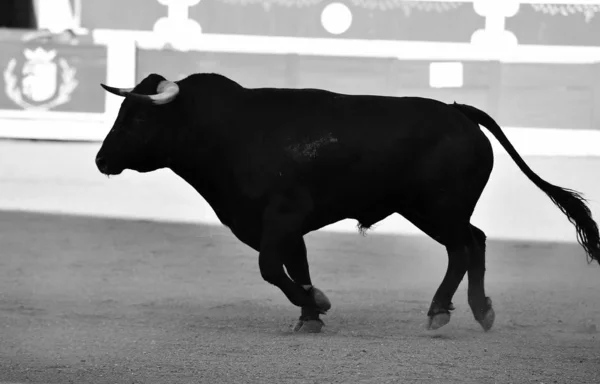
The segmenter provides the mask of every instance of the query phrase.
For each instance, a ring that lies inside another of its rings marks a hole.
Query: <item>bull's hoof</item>
[[[442,312],[428,317],[428,324],[427,328],[430,330],[434,330],[438,329],[447,324],[450,322],[450,313],[448,312]]]
[[[491,306],[481,320],[477,320],[485,331],[489,331],[492,327],[494,323],[495,319],[495,312],[494,310]]]
[[[319,289],[313,286],[310,290],[309,293],[311,294],[314,301],[317,307],[319,313],[324,314],[331,308],[331,304],[329,300],[325,294]]]
[[[320,333],[322,328],[326,324],[318,317],[322,313],[321,309],[312,307],[302,307],[301,311],[301,315],[299,319],[294,327],[294,332],[309,333]]]
[[[299,333],[320,333],[324,325],[323,321],[319,319],[311,320],[305,320],[299,319],[294,328],[293,331]]]
[[[476,320],[482,327],[485,331],[489,331],[492,327],[495,320],[495,312],[492,306],[492,302],[490,298],[486,296],[485,301],[485,309],[479,312],[473,311]],[[473,305],[472,308],[476,308]]]

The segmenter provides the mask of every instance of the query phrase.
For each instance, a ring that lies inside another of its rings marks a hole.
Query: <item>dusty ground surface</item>
[[[445,249],[425,237],[317,233],[306,236],[314,283],[326,292],[333,304],[322,334],[293,334],[290,328],[300,311],[288,303],[281,292],[261,280],[255,252],[238,242],[227,230],[219,227],[111,220],[5,212],[0,212],[0,382],[39,383],[452,383],[598,383],[600,368],[600,294],[600,267],[587,264],[581,248],[575,244],[489,242],[487,286],[497,313],[495,328],[485,334],[470,314],[466,300],[466,280],[453,300],[457,308],[449,325],[433,333],[424,329],[428,304],[446,269]]]

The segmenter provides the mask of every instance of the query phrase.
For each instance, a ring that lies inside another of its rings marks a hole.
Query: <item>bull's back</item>
[[[455,134],[460,126],[456,124],[447,124],[463,119],[463,123],[469,120],[449,105],[433,99],[414,97],[398,97],[371,95],[348,95],[317,89],[286,89],[265,88],[249,90],[246,106],[257,116],[267,117],[274,129],[309,134],[330,131],[335,131],[338,135],[363,141],[366,134],[372,137],[387,140],[391,138],[427,138],[434,139],[441,134]]]
[[[264,150],[279,153],[285,161],[286,170],[298,177],[298,182],[311,189],[317,205],[331,211],[339,211],[341,216],[350,204],[359,212],[369,208],[374,202],[384,200],[389,196],[397,196],[410,189],[411,183],[416,183],[419,175],[419,164],[441,145],[454,140],[464,142],[464,138],[484,136],[477,125],[449,105],[435,100],[415,97],[393,97],[362,95],[347,95],[312,89],[299,90],[277,89],[251,90],[249,101],[245,104],[252,121],[260,122],[259,133],[263,138]]]

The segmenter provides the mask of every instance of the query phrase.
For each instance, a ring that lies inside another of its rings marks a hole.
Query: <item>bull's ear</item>
[[[132,88],[119,88],[108,86],[104,84],[101,83],[102,88],[106,90],[107,92],[120,96],[124,97],[128,94],[134,89]]]

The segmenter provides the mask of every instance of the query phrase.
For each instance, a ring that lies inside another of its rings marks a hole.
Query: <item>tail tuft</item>
[[[592,219],[592,215],[590,209],[586,204],[586,200],[581,194],[576,191],[555,186],[547,182],[541,189],[548,195],[553,202],[567,217],[570,222],[574,225],[576,230],[578,243],[583,247],[588,259],[588,263],[595,261],[600,264],[600,239],[599,230],[596,222]]]

